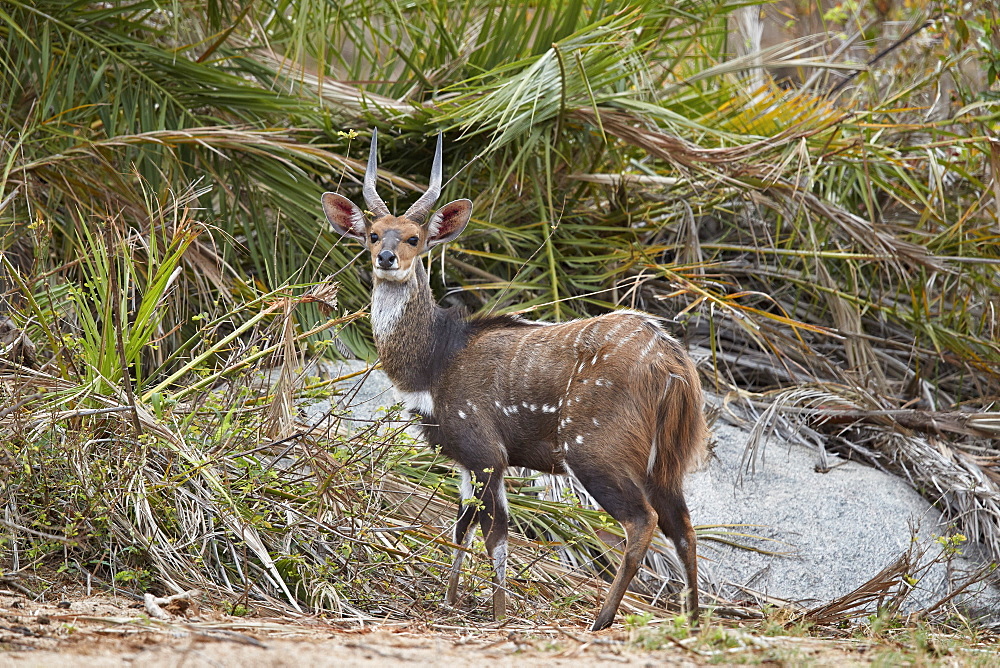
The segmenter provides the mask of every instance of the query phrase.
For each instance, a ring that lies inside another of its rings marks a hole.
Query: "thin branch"
[[[856,70],[852,72],[827,93],[828,96],[832,96],[849,83],[862,71],[869,71],[872,66],[880,60],[907,42],[933,23],[940,16],[934,16],[926,21],[918,27],[912,30],[868,61],[864,70]]]

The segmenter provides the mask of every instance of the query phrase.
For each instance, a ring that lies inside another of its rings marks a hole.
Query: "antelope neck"
[[[383,369],[396,388],[406,392],[425,391],[431,389],[448,364],[468,341],[469,327],[456,309],[443,309],[435,304],[422,263],[415,259],[416,266],[409,280],[402,282],[375,279],[372,295],[371,318],[375,341]]]

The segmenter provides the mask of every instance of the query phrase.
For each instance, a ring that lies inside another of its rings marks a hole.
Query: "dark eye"
[[[371,234],[370,235],[370,239],[371,243],[375,243],[377,242],[379,238],[378,234],[374,233],[373,233]]]
[[[410,238],[406,241],[412,246],[416,246],[419,242],[419,238],[416,236],[414,236]]]

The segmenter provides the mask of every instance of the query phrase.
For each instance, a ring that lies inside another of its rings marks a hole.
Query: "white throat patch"
[[[411,271],[408,280],[404,282],[392,280],[380,280],[376,281],[372,294],[370,317],[374,334],[378,338],[386,338],[393,333],[401,320],[407,304],[415,292],[411,279],[415,273]]]

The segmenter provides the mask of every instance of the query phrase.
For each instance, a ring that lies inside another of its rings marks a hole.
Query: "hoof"
[[[611,619],[603,620],[599,619],[595,621],[591,628],[591,632],[595,632],[603,630],[609,628],[613,623],[613,616]]]

